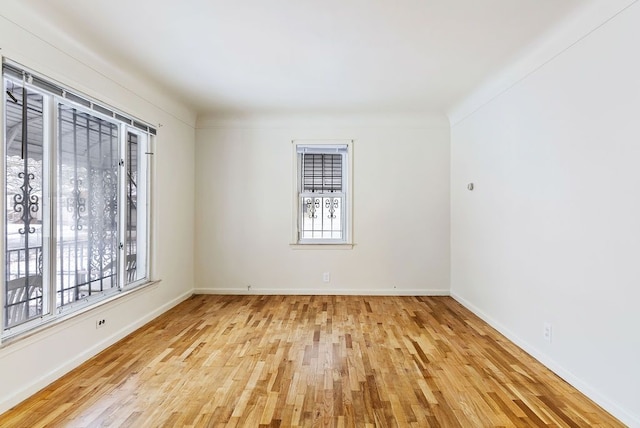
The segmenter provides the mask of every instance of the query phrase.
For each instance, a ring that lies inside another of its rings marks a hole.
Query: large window
[[[351,142],[338,143],[332,142],[322,142],[304,143],[294,141],[294,148],[296,155],[296,178],[297,182],[296,199],[297,210],[296,214],[297,224],[296,236],[298,244],[340,244],[349,243],[350,238],[349,173],[349,161]]]
[[[155,130],[142,123],[36,76],[12,64],[3,64],[4,160],[5,180],[4,184],[5,276],[2,287],[2,336],[14,335],[103,300],[127,288],[148,282],[149,172],[150,146]]]

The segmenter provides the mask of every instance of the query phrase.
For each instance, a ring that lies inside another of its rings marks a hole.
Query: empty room
[[[283,427],[298,426],[373,427],[640,427],[640,151],[640,3],[636,0],[307,0],[184,0],[0,0],[0,50],[3,84],[0,129],[3,150],[2,247],[0,310],[0,427],[186,426]]]

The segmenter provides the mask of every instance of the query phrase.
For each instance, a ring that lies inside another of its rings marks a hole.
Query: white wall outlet
[[[330,282],[330,272],[324,272],[322,277],[323,281],[323,282],[328,283]]]
[[[96,329],[98,329],[104,327],[106,323],[106,320],[104,319],[100,319],[96,320]]]
[[[544,323],[543,337],[545,341],[551,343],[552,339],[552,325],[549,323]]]

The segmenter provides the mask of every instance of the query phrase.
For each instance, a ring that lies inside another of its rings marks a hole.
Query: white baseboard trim
[[[504,325],[500,323],[452,290],[449,295],[507,338],[567,382],[622,422],[630,427],[640,427],[640,416],[632,414],[622,408],[588,384],[545,354],[517,335]]]
[[[193,295],[193,291],[191,290],[150,312],[123,328],[102,340],[84,352],[60,366],[52,370],[48,373],[20,390],[15,392],[0,403],[0,414],[1,414],[38,392],[61,377],[126,336]]]
[[[343,289],[339,290],[333,289],[274,289],[252,288],[251,290],[240,288],[195,288],[193,294],[230,295],[344,295],[367,296],[449,296],[451,292],[447,289],[385,289],[375,290]]]

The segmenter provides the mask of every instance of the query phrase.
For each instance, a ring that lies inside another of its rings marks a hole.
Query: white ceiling
[[[516,55],[588,1],[582,0],[196,0],[23,0],[34,14],[39,14],[107,59],[155,81],[200,113],[227,112],[333,112],[447,111],[486,79],[514,59]]]

